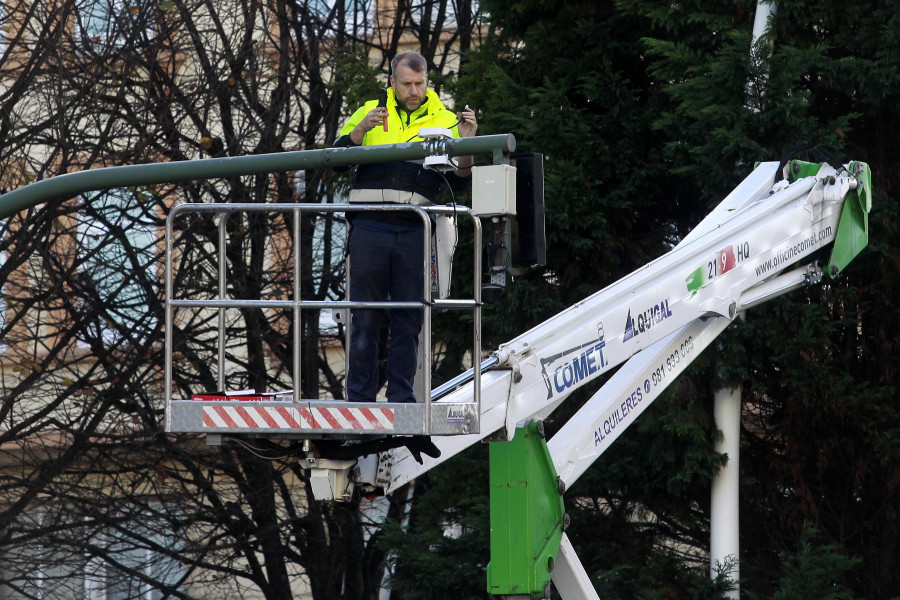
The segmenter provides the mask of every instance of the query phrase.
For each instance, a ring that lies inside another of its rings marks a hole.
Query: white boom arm
[[[778,277],[784,269],[834,241],[845,197],[857,184],[853,174],[824,165],[818,174],[788,184],[785,180],[775,183],[778,163],[761,163],[716,209],[672,251],[505,344],[495,353],[504,369],[487,372],[482,377],[481,433],[433,439],[443,455],[419,465],[403,447],[380,457],[380,473],[374,482],[388,493],[499,429],[510,440],[517,424],[547,416],[573,391],[641,352],[611,379],[549,445],[559,473],[567,485],[574,481],[695,356],[719,334],[741,309],[798,286],[808,276],[805,270]],[[452,392],[440,401],[467,402],[473,395],[471,383]]]
[[[502,431],[507,441],[526,420],[545,418],[574,390],[626,362],[546,444],[562,491],[570,486],[706,347],[721,334],[739,312],[821,277],[821,272],[815,264],[785,272],[788,267],[835,241],[849,192],[864,184],[850,170],[823,165],[816,174],[790,183],[776,180],[778,163],[762,163],[672,251],[504,345],[494,354],[503,369],[486,372],[482,378],[481,433],[433,439],[442,454],[419,465],[403,447],[369,460],[359,480],[393,490],[494,432]],[[567,536],[563,532],[552,579],[564,600],[594,599],[598,597]],[[437,402],[468,402],[474,394],[470,382]],[[872,201],[866,185],[864,204]]]

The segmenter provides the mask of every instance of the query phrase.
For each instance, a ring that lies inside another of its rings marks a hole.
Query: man
[[[420,216],[413,211],[348,213],[351,224],[348,242],[350,261],[350,301],[422,301],[425,280],[422,224]],[[454,137],[470,137],[476,134],[477,121],[471,108],[456,114],[445,108],[435,92],[429,89],[425,60],[420,53],[409,51],[397,55],[391,62],[392,74],[385,101],[371,100],[357,110],[343,128],[335,146],[373,145],[421,141],[418,130],[428,127],[444,127],[452,130]],[[444,182],[444,175],[425,169],[420,162],[394,162],[357,166],[349,198],[350,202],[379,203],[431,204],[437,201]],[[390,337],[388,357],[386,395],[390,402],[415,402],[413,383],[416,371],[418,340],[423,321],[422,309],[391,309],[390,314]],[[382,316],[380,310],[355,310],[352,317],[347,384],[348,401],[375,402],[378,389],[378,337]],[[452,188],[460,189],[465,186],[471,173],[472,157],[459,157],[456,171],[445,175]]]

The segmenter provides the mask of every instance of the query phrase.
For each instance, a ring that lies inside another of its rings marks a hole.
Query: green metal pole
[[[69,198],[85,192],[115,188],[251,175],[283,171],[292,171],[323,167],[334,167],[395,161],[420,160],[432,154],[427,142],[410,142],[399,144],[320,149],[256,155],[144,164],[101,168],[66,174],[35,182],[9,192],[0,196],[0,219],[48,201]],[[450,157],[480,154],[492,154],[495,162],[515,150],[516,142],[512,133],[448,140],[445,146]]]
[[[532,421],[524,428],[517,429],[513,440],[506,442],[491,442],[489,450],[490,478],[490,562],[487,568],[487,591],[493,595],[521,598],[549,598],[549,587],[555,562],[557,558],[566,521],[562,494],[555,469],[544,436],[542,423]]]

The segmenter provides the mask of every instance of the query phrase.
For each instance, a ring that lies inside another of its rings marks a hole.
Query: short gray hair
[[[415,72],[420,73],[426,71],[427,67],[427,63],[424,57],[419,52],[413,51],[405,51],[396,55],[391,62],[391,73],[393,74],[399,66],[404,64]]]

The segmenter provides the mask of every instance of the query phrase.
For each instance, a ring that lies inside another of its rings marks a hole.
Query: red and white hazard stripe
[[[241,406],[203,406],[203,427],[208,428],[251,429],[299,429],[312,430],[321,429],[344,430],[392,430],[394,426],[394,410],[389,408],[366,408],[348,407],[330,408],[262,407],[239,405]]]

